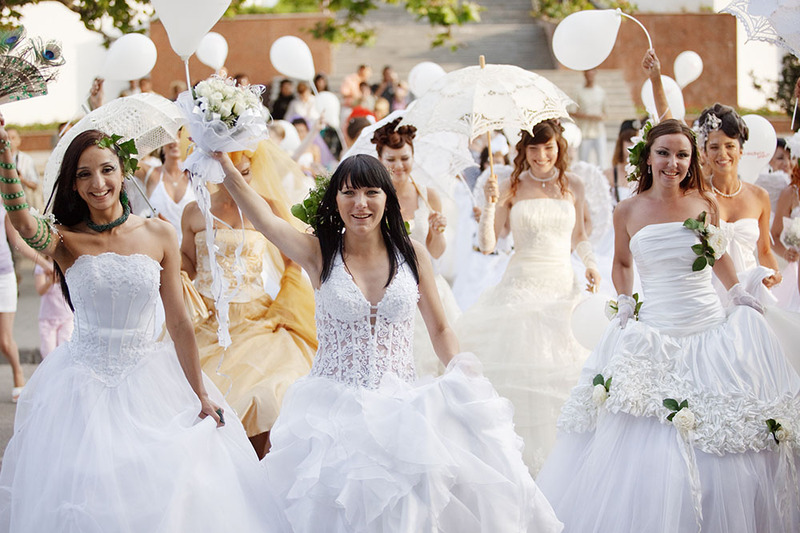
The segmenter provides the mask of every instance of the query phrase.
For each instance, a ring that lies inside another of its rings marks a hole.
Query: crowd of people
[[[309,84],[280,80],[270,107],[270,136],[252,150],[210,154],[223,168],[224,182],[210,186],[208,214],[196,200],[190,174],[181,167],[188,135],[159,149],[126,176],[130,154],[107,133],[87,128],[62,146],[48,218],[31,209],[41,180],[25,169],[12,131],[0,120],[0,184],[7,241],[0,248],[0,345],[14,372],[15,428],[0,470],[0,531],[504,532],[791,532],[800,530],[800,343],[800,251],[784,238],[784,228],[800,215],[800,142],[781,140],[763,176],[740,176],[739,162],[750,131],[734,109],[718,103],[706,107],[693,125],[673,118],[660,87],[659,59],[649,50],[641,63],[654,85],[659,118],[624,121],[606,168],[604,94],[588,71],[578,115],[592,150],[582,149],[560,120],[549,118],[509,139],[499,131],[468,146],[476,161],[457,176],[421,177],[416,127],[387,115],[408,106],[408,88],[388,65],[375,85],[367,64],[345,78],[340,89],[341,115],[332,122],[315,106],[315,95],[329,90],[323,73]],[[42,362],[26,385],[11,333],[17,292],[9,244],[38,263],[36,286],[43,298]],[[587,346],[572,315],[599,294],[609,299],[601,338]],[[213,262],[218,261],[231,294],[225,307],[215,300]],[[292,216],[291,205],[318,199],[308,226]],[[376,156],[346,152],[364,132]],[[92,107],[102,106],[102,82],[93,87]],[[218,337],[221,322],[228,323],[229,346]],[[312,179],[327,168],[330,180]]]

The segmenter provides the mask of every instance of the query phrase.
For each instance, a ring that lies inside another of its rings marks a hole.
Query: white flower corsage
[[[594,404],[599,407],[603,405],[607,399],[611,384],[612,378],[605,379],[602,374],[597,374],[593,380],[593,384],[592,399]]]
[[[663,405],[672,412],[667,416],[667,420],[672,422],[675,427],[684,435],[696,427],[696,419],[694,413],[688,408],[688,400],[683,400],[680,404],[677,400],[670,398],[663,399]]]
[[[706,212],[704,211],[695,219],[689,218],[684,221],[683,226],[695,232],[700,239],[700,243],[692,246],[692,250],[699,256],[694,262],[692,266],[692,271],[701,271],[707,266],[713,266],[716,260],[720,258],[725,253],[728,242],[724,233],[718,228],[712,224],[707,223],[706,218]]]

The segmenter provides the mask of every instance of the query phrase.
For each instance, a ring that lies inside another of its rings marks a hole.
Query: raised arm
[[[231,161],[227,154],[220,152],[215,152],[213,156],[221,163],[226,176],[223,183],[241,210],[245,217],[251,221],[255,229],[259,231],[288,257],[300,265],[309,275],[314,286],[318,286],[322,265],[322,257],[319,243],[316,237],[299,231],[286,221],[275,215],[265,200],[253,189],[249,186],[241,174]]]
[[[642,61],[642,66],[651,81],[658,116],[656,118],[658,122],[668,119],[673,118],[672,112],[669,106],[668,102],[661,78],[661,73],[660,62],[655,53],[654,49],[649,49],[645,54]]]

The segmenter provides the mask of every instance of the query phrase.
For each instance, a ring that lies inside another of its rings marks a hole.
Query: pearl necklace
[[[733,193],[727,194],[722,192],[716,188],[713,182],[713,177],[712,175],[711,183],[711,187],[713,192],[718,195],[725,198],[732,198],[738,195],[742,191],[743,185],[740,179],[738,182],[738,188]]]
[[[557,169],[553,169],[552,176],[544,178],[539,178],[534,175],[529,169],[527,172],[528,176],[537,182],[541,183],[542,188],[546,188],[545,187],[547,183],[554,180],[558,177],[558,173]]]

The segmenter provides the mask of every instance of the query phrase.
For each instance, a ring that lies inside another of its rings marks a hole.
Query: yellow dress
[[[254,230],[243,230],[245,241],[241,255],[245,270],[237,288],[232,273],[234,252],[242,237],[242,230],[217,229],[215,241],[224,257],[219,258],[220,265],[236,291],[229,308],[229,330],[232,343],[224,354],[222,366],[217,369],[224,352],[217,340],[217,323],[211,289],[211,279],[204,230],[196,234],[197,274],[194,286],[184,272],[184,296],[195,323],[195,331],[202,369],[223,392],[230,390],[226,399],[236,412],[250,437],[270,430],[278,415],[285,392],[292,383],[309,372],[317,346],[314,318],[314,299],[311,285],[303,276],[298,266],[292,264],[285,269],[281,279],[280,290],[274,301],[264,290],[261,273],[268,242],[262,234]]]

